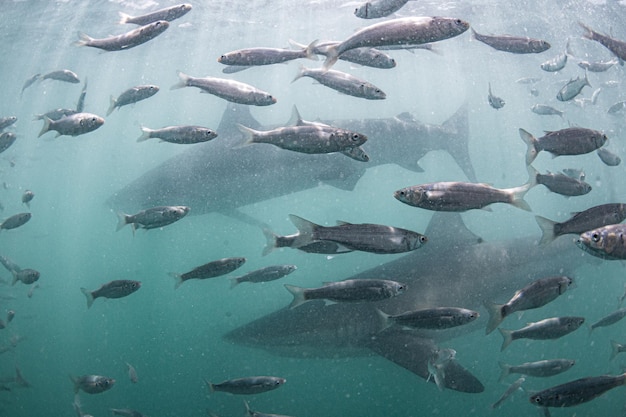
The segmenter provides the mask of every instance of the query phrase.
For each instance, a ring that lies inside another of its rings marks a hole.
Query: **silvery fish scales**
[[[604,46],[608,49],[621,60],[626,60],[626,42],[604,35],[599,33],[579,22],[580,25],[585,31],[583,35],[586,38],[598,42]]]
[[[590,401],[603,394],[607,391],[626,383],[626,373],[616,376],[606,375],[594,377],[588,377],[565,383],[539,392],[533,395],[529,398],[530,402],[538,406],[545,407],[566,407],[575,406]]]
[[[608,260],[621,260],[626,259],[626,225],[622,224],[614,224],[587,231],[581,234],[576,243],[582,250],[594,256]]]
[[[565,317],[557,317],[545,319],[537,322],[532,323],[518,330],[513,330],[499,329],[503,337],[503,343],[500,350],[504,350],[512,341],[520,339],[547,340],[560,338],[578,329],[584,322],[584,317],[576,317],[569,316]]]
[[[372,19],[386,17],[401,9],[409,0],[372,0],[366,2],[357,8],[354,13],[357,17],[364,19]]]
[[[79,46],[85,46],[92,47],[108,51],[115,51],[126,50],[142,44],[154,38],[164,32],[169,26],[168,21],[158,21],[146,25],[121,35],[99,39],[93,38],[83,33],[79,33],[80,40],[75,43]]]
[[[211,392],[219,391],[239,395],[252,395],[267,392],[281,387],[287,380],[283,378],[270,376],[254,376],[229,380],[216,384],[211,383],[205,380]]]
[[[211,94],[231,102],[248,105],[267,106],[276,103],[276,99],[271,94],[244,83],[232,80],[212,77],[199,78],[190,76],[181,72],[177,72],[180,79],[180,81],[169,89],[176,89],[186,87],[196,87],[207,93]]]
[[[523,129],[519,129],[520,136],[527,145],[526,164],[530,165],[540,151],[544,150],[550,153],[555,157],[565,155],[579,155],[592,152],[602,147],[607,142],[607,136],[599,131],[590,129],[575,127],[571,127],[555,131],[547,131],[545,135],[537,139],[531,134]]]
[[[543,52],[550,48],[550,44],[544,40],[531,38],[506,35],[493,36],[491,35],[483,35],[478,33],[472,28],[472,34],[475,39],[490,46],[495,49],[506,52],[518,54],[539,53]]]
[[[139,16],[134,17],[120,12],[121,21],[118,23],[123,24],[127,24],[127,23],[139,25],[145,25],[159,21],[171,21],[181,17],[188,13],[192,8],[192,4],[181,4],[172,6]]]
[[[102,117],[89,113],[75,113],[64,117],[57,120],[53,120],[49,118],[44,118],[44,124],[38,136],[39,137],[49,131],[56,131],[57,133],[56,138],[63,135],[72,136],[77,136],[91,132],[97,129],[103,125],[105,121]]]

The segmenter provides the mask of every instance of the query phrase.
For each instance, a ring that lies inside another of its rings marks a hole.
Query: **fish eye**
[[[540,397],[534,397],[533,400],[534,402],[538,403],[542,402],[541,401]]]
[[[353,134],[352,138],[354,141],[358,141],[360,139],[360,135],[358,134]]]
[[[598,233],[594,233],[592,236],[592,240],[595,242],[598,242],[600,239],[600,235]]]
[[[158,20],[155,24],[156,27],[159,27],[161,24],[160,20],[159,22]]]
[[[425,236],[420,236],[419,240],[420,240],[421,243],[426,243],[428,240],[429,239]]]

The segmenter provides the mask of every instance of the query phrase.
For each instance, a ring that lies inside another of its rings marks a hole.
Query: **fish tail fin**
[[[142,134],[136,141],[138,142],[142,142],[147,140],[150,139],[150,135],[153,130],[142,126],[141,128]]]
[[[295,215],[291,214],[290,213],[289,218],[299,231],[300,237],[294,247],[299,247],[304,246],[313,242],[314,240],[313,236],[316,228],[320,227],[314,223]]]
[[[116,231],[118,231],[122,229],[127,223],[128,225],[128,220],[129,216],[126,214],[122,212],[118,212],[117,214],[118,218],[118,223],[116,229]]]
[[[92,305],[94,301],[94,298],[92,292],[91,293],[88,289],[84,288],[81,287],[81,292],[85,295],[87,300],[87,305],[89,309]]]
[[[168,275],[173,278],[175,279],[175,289],[179,288],[182,284],[184,281],[182,277],[182,274],[171,272],[169,272]]]
[[[583,37],[587,39],[593,40],[595,32],[592,29],[581,22],[578,22],[579,26],[581,26],[584,30]]]
[[[295,285],[284,284],[285,288],[293,295],[293,299],[289,306],[289,310],[295,308],[303,304],[308,301],[305,296],[305,289],[301,287],[293,286]]]
[[[241,277],[234,277],[230,278],[230,289],[232,289],[237,286],[240,283],[239,278]]]
[[[526,165],[530,165],[536,157],[538,153],[537,145],[538,143],[536,138],[531,134],[525,130],[520,128],[519,133],[521,138],[526,144],[528,148],[526,155]]]
[[[502,309],[504,305],[492,303],[485,301],[484,300],[483,304],[489,314],[489,318],[485,334],[489,334],[494,330],[500,325],[504,318]]]
[[[288,41],[290,45],[295,47],[298,48],[303,49],[307,48],[307,45],[299,43],[291,39],[288,40]],[[317,43],[317,39],[315,42]]]
[[[241,145],[239,146],[244,146],[249,145],[255,143],[255,139],[257,131],[251,128],[244,126],[240,124],[237,124],[237,127],[239,130],[244,136],[245,142]]]
[[[209,389],[210,393],[215,392],[214,385],[209,381],[205,378],[203,378],[203,380]]]
[[[532,212],[532,210],[528,203],[524,199],[527,192],[537,183],[531,180],[527,183],[521,186],[513,188],[509,190],[511,192],[510,196],[511,196],[510,204],[518,208],[522,209],[526,211]]]
[[[327,57],[323,64],[323,68],[325,72],[326,71],[332,67],[337,61],[339,57],[339,53],[337,47],[339,45],[334,45],[327,48]]]
[[[127,14],[122,12],[118,12],[120,17],[119,25],[120,24],[127,24],[129,20],[131,20],[133,17]]]
[[[510,369],[511,367],[510,365],[500,361],[499,360],[498,364],[501,370],[500,376],[499,377],[498,382],[502,382],[510,373]]]
[[[619,352],[619,349],[622,345],[616,341],[615,340],[611,340],[611,345],[612,351],[610,356],[610,360],[612,360],[616,357]]]
[[[588,72],[585,68],[585,76],[584,81],[585,79],[585,85],[588,85],[586,86],[592,87],[590,83],[589,82],[588,76]],[[595,104],[595,103],[596,102],[592,103]]]
[[[471,35],[472,39],[477,39],[477,33],[474,29],[470,27],[471,31]]]
[[[390,315],[385,313],[381,310],[376,308],[376,311],[381,320],[381,327],[380,331],[382,331],[386,329],[392,325],[393,323],[391,319],[390,320]]]
[[[52,120],[49,117],[45,116],[43,117],[44,123],[44,124],[41,130],[38,135],[38,137],[40,137],[44,134],[49,131]]]
[[[307,59],[312,59],[310,60],[318,61],[318,57],[315,51],[319,40],[317,39],[313,41],[304,49],[304,51]]]
[[[503,338],[503,342],[501,347],[501,351],[502,351],[512,343],[513,339],[513,332],[514,331],[500,328],[498,328]]]
[[[294,78],[291,82],[292,83],[303,77],[305,73],[307,70],[307,68],[302,65],[299,68],[298,72]]]
[[[17,271],[13,270],[11,272],[13,277],[11,285],[14,286],[17,282],[19,280],[18,276]]]
[[[277,238],[278,236],[270,230],[264,227],[263,232],[266,239],[266,244],[263,250],[262,255],[265,256],[267,255],[277,248]]]
[[[115,110],[117,103],[117,99],[116,101],[115,97],[111,96],[110,99],[110,105],[107,111],[106,115],[108,116]]]
[[[78,394],[80,385],[79,384],[79,380],[71,375],[69,375],[69,377],[73,384],[74,388],[74,393],[77,394]]]
[[[250,416],[253,416],[254,414],[252,410],[251,410],[247,401],[245,400],[243,400],[244,405],[246,409],[246,414]]]
[[[177,74],[179,78],[179,82],[170,87],[170,90],[178,89],[186,87],[190,78],[190,76],[181,72],[182,71],[178,71]]]
[[[79,40],[74,43],[77,46],[83,46],[88,45],[92,40],[93,42],[93,38],[82,32],[78,32],[78,34]]]
[[[539,216],[535,216],[535,220],[542,231],[542,236],[539,245],[544,245],[549,243],[556,239],[556,235],[555,230],[556,222],[546,218]]]

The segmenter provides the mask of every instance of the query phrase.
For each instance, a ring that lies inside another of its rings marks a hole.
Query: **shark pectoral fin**
[[[428,362],[437,348],[432,340],[421,337],[414,332],[388,329],[379,333],[376,338],[369,341],[368,346],[371,350],[402,367],[425,379],[429,378]],[[480,381],[455,360],[450,360],[445,366],[444,387],[454,390],[469,393],[479,393],[484,391],[484,386]]]
[[[420,166],[418,161],[414,161],[416,162],[412,164],[402,163],[397,163],[399,166],[407,170],[419,173],[424,172],[426,171]]]
[[[321,172],[317,175],[318,180],[323,183],[336,188],[347,191],[353,191],[361,177],[365,172],[365,168],[358,168],[351,164],[349,165],[352,167],[346,167],[329,170]]]
[[[452,212],[435,212],[432,216],[430,221],[426,229],[425,234],[429,239],[429,246],[440,245],[450,245],[450,243],[460,244],[464,243],[469,244],[473,244],[482,243],[484,239],[470,231],[464,223],[460,214]]]

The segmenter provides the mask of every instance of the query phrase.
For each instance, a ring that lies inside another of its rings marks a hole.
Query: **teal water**
[[[498,360],[514,363],[553,357],[571,357],[579,361],[573,370],[547,380],[527,379],[526,389],[537,390],[585,376],[622,372],[623,359],[609,360],[611,338],[623,342],[625,321],[589,334],[585,328],[558,341],[517,343],[501,353],[498,332],[485,336],[481,330],[441,344],[458,350],[460,362],[482,381],[486,390],[479,395],[440,390],[379,356],[295,359],[225,342],[221,335],[289,304],[291,297],[281,283],[310,286],[347,277],[398,257],[357,253],[329,258],[285,249],[262,258],[264,239],[258,228],[216,213],[188,217],[161,230],[115,232],[116,214],[105,201],[120,188],[188,147],[153,142],[135,143],[142,125],[154,128],[176,124],[199,124],[216,129],[226,105],[223,100],[188,89],[170,91],[178,70],[196,76],[220,76],[222,67],[215,59],[224,52],[254,46],[286,47],[290,38],[305,44],[315,39],[341,39],[369,23],[353,17],[353,4],[335,0],[303,2],[266,0],[193,3],[193,10],[156,39],[128,51],[102,53],[94,49],[74,46],[78,30],[99,38],[131,29],[117,25],[119,10],[135,16],[175,2],[119,1],[13,1],[3,3],[0,18],[1,78],[0,116],[17,115],[17,142],[0,156],[2,218],[26,210],[20,199],[25,188],[35,191],[31,221],[19,229],[0,232],[0,254],[41,272],[40,286],[29,299],[27,285],[0,285],[0,311],[14,309],[17,317],[0,334],[0,346],[19,336],[25,338],[14,349],[0,355],[0,377],[11,377],[17,364],[32,387],[0,391],[0,416],[72,415],[73,390],[68,375],[97,374],[116,378],[114,389],[99,395],[80,394],[84,412],[97,416],[110,415],[109,408],[131,408],[150,416],[206,416],[208,408],[220,416],[243,415],[241,398],[219,393],[209,395],[203,382],[253,375],[277,375],[289,379],[279,390],[249,398],[254,409],[295,416],[384,415],[394,416],[453,415],[533,415],[525,393],[518,392],[497,411],[488,408],[507,387],[498,382]],[[274,106],[250,109],[263,125],[285,124],[295,103],[305,120],[389,117],[408,111],[424,123],[441,124],[464,103],[469,103],[470,155],[479,180],[501,188],[521,185],[527,179],[523,163],[525,148],[516,131],[521,127],[535,134],[572,125],[604,130],[610,138],[609,148],[624,159],[623,115],[606,115],[607,107],[626,98],[623,67],[617,66],[604,73],[590,73],[582,98],[602,87],[596,106],[555,102],[556,91],[570,78],[584,74],[572,59],[560,73],[544,73],[538,65],[563,51],[567,38],[578,57],[590,60],[609,60],[609,51],[582,38],[578,21],[626,41],[621,2],[578,1],[538,2],[409,2],[399,15],[450,15],[469,21],[479,33],[527,35],[548,40],[553,48],[539,55],[518,56],[495,51],[465,35],[436,44],[437,53],[391,51],[399,66],[390,71],[339,64],[335,67],[367,79],[388,93],[385,101],[366,101],[344,96],[305,79],[290,84],[301,62],[252,69],[230,76],[271,92],[279,99]],[[393,190],[413,184],[467,179],[446,152],[436,151],[419,161],[425,172],[416,173],[391,165],[370,168],[352,192],[325,185],[240,208],[284,235],[296,232],[286,215],[292,212],[322,224],[333,224],[336,219],[394,225],[424,232],[431,213],[402,205],[390,197]],[[69,68],[88,81],[85,111],[105,116],[110,99],[133,85],[154,83],[162,90],[149,100],[116,110],[99,130],[83,136],[53,138],[53,132],[37,138],[42,123],[32,116],[59,107],[74,107],[82,86],[46,80],[19,93],[25,80],[33,74]],[[583,167],[594,190],[585,196],[566,199],[539,186],[526,196],[534,214],[565,221],[571,213],[604,203],[624,201],[623,166],[607,167],[594,154],[553,159],[542,153],[533,165],[542,172]],[[555,315],[583,315],[590,324],[615,309],[624,287],[622,263],[606,261],[577,270],[578,287],[544,308],[506,319],[510,328]],[[300,270],[282,281],[230,289],[227,278],[185,283],[176,292],[168,271],[183,272],[208,261],[230,256],[246,256],[245,272],[271,264],[294,263]],[[540,234],[532,214],[498,204],[492,212],[474,211],[463,215],[466,224],[485,239],[494,241]],[[119,300],[97,300],[89,310],[79,287],[94,289],[113,279],[136,279],[144,283],[137,293]],[[624,415],[624,388],[618,388],[591,403],[570,409],[553,411],[553,415]],[[565,120],[530,113],[531,104],[547,103],[566,111]],[[488,106],[487,82],[507,104],[499,112]],[[513,82],[522,77],[540,77],[538,98],[531,95],[528,86]],[[135,365],[140,383],[128,381],[125,362]],[[617,81],[616,87],[603,87],[605,81]],[[10,280],[9,273],[1,270],[0,277]],[[317,67],[321,62],[302,62]]]

